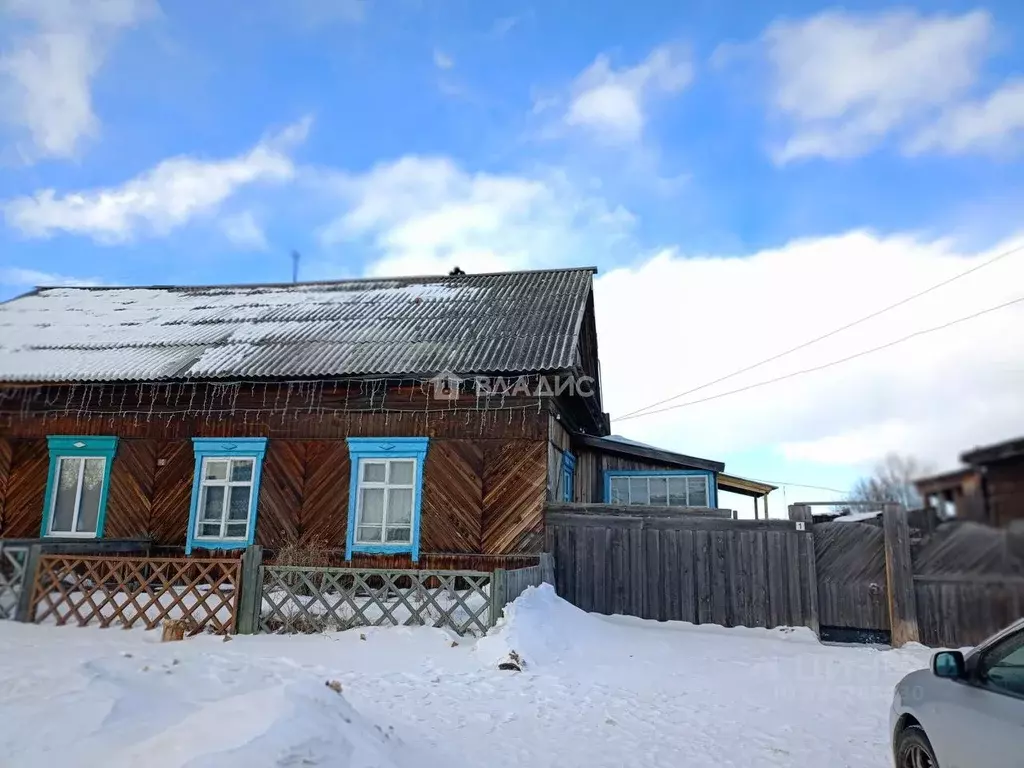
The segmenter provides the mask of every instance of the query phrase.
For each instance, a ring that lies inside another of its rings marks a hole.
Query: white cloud
[[[617,269],[597,277],[596,300],[606,403],[616,433],[695,455],[716,457],[768,449],[782,460],[837,466],[868,466],[891,450],[910,453],[941,467],[955,465],[958,453],[974,445],[1015,436],[1024,420],[1024,304],[1020,304],[825,370],[652,416],[621,420],[615,417],[704,384],[897,301],[1023,242],[1023,237],[984,253],[957,254],[948,243],[856,232],[840,236],[796,241],[783,247],[739,257],[733,255],[688,257],[666,250],[634,268]],[[665,405],[697,400],[828,362],[1024,295],[1024,255],[1021,251],[929,295],[811,347]]]
[[[449,70],[453,68],[455,64],[454,59],[449,55],[439,49],[435,49],[433,53],[433,60],[436,67],[442,70]]]
[[[587,131],[602,141],[614,144],[628,144],[640,139],[647,121],[649,104],[657,97],[675,94],[684,89],[692,80],[693,68],[688,56],[678,49],[664,46],[654,49],[646,59],[632,68],[614,70],[608,57],[602,54],[572,83],[568,102],[562,120],[565,125]]]
[[[265,251],[269,249],[269,245],[262,227],[250,210],[238,214],[226,217],[220,222],[220,226],[225,236],[231,244],[242,250],[257,251]]]
[[[103,280],[96,278],[77,278],[49,272],[15,267],[0,269],[0,285],[17,287],[52,286],[94,286],[107,284]]]
[[[225,160],[205,160],[189,157],[171,158],[119,186],[62,194],[50,189],[4,202],[2,209],[9,224],[29,237],[47,237],[61,231],[90,237],[101,243],[126,242],[141,234],[163,235],[197,217],[214,211],[242,187],[259,182],[280,182],[292,179],[296,172],[288,151],[305,138],[311,121],[305,119],[262,141],[246,153]]]
[[[876,148],[888,135],[913,133],[932,123],[944,109],[965,99],[978,80],[982,64],[991,52],[994,27],[990,15],[980,10],[957,16],[940,15],[926,16],[914,11],[889,11],[871,16],[829,10],[806,20],[773,22],[758,41],[772,73],[771,102],[785,125],[788,136],[773,150],[778,163],[809,157],[842,158],[859,156]]]
[[[0,36],[0,44],[6,42],[6,52],[0,54],[0,117],[26,132],[30,143],[19,142],[19,153],[27,160],[43,157],[74,157],[84,139],[95,137],[99,131],[99,120],[93,110],[91,94],[92,82],[103,65],[113,42],[119,34],[160,12],[155,0],[7,0],[0,9],[0,24],[10,30],[10,34]]]
[[[944,112],[936,123],[927,127],[909,141],[907,151],[914,154],[935,151],[950,154],[962,153],[975,148],[994,152],[1012,148],[1024,135],[1024,79],[1018,78],[1005,84],[984,99],[956,104]]]
[[[475,272],[570,263],[590,263],[622,246],[634,221],[629,212],[583,193],[568,179],[557,171],[528,175],[469,174],[447,158],[407,157],[377,166],[362,175],[339,175],[330,184],[345,206],[345,212],[321,232],[321,240],[329,246],[350,240],[370,239],[377,259],[370,272],[377,274],[443,274],[456,265]]]

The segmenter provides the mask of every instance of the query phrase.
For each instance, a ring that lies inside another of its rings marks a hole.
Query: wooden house
[[[386,567],[473,568],[534,556],[543,549],[545,504],[550,500],[714,507],[722,465],[612,438],[602,407],[591,268],[527,272],[272,285],[43,288],[0,304],[0,537],[75,540],[148,538],[163,555],[238,551],[255,542],[274,552],[289,546],[328,554],[334,561]]]
[[[937,510],[947,516],[1004,528],[1014,521],[1024,519],[1024,437],[991,445],[978,447],[962,454],[960,459],[966,466],[953,471],[916,480],[915,486],[926,506]]]

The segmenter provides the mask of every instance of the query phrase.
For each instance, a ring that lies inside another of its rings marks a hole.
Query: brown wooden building
[[[722,463],[672,454],[608,436],[608,417],[602,410],[591,268],[529,272],[280,285],[122,288],[44,288],[0,305],[0,537],[71,539],[148,538],[159,551],[237,551],[255,542],[277,552],[287,545],[331,554],[335,561],[430,567],[463,567],[537,554],[543,545],[545,503],[550,500],[714,507]]]
[[[978,448],[961,454],[960,460],[967,466],[953,471],[916,480],[915,485],[926,506],[937,510],[946,516],[1005,528],[1015,520],[1024,519],[1024,437]]]

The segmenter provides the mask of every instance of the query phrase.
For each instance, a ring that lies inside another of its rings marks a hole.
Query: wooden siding
[[[5,509],[7,492],[10,476],[12,460],[12,449],[11,442],[4,438],[0,438],[0,535],[3,535],[5,528]]]
[[[1015,520],[1024,518],[1024,456],[993,463],[985,467],[985,487],[988,505],[988,521],[991,525],[1005,527]]]
[[[11,468],[5,505],[5,527],[3,533],[4,538],[30,538],[39,536],[40,532],[49,462],[47,443],[45,439],[12,440]]]
[[[347,526],[350,461],[346,444],[342,441],[310,441],[305,444],[305,465],[301,507],[298,522],[299,542],[301,546],[315,549],[344,547]]]
[[[111,469],[104,530],[104,538],[137,538],[147,535],[150,530],[153,494],[157,464],[157,440],[121,440],[119,444]]]
[[[430,444],[424,469],[424,482],[421,515],[421,549],[427,551],[461,553],[481,553],[483,517],[483,449],[480,443],[471,441],[437,440]]]
[[[57,434],[115,435],[121,438],[259,437],[301,439],[341,439],[352,436],[418,436],[460,438],[516,438],[547,439],[548,413],[535,398],[510,396],[480,403],[471,393],[453,402],[430,397],[429,388],[420,385],[388,386],[381,382],[341,382],[290,386],[270,384],[217,385],[191,384],[25,387],[12,391],[15,395],[0,402],[0,437],[44,437]]]
[[[548,452],[547,497],[549,501],[562,501],[562,457],[564,452],[571,450],[571,439],[570,434],[559,419],[552,413],[549,417],[549,429]]]
[[[179,547],[185,547],[189,511],[194,474],[194,455],[191,440],[178,439],[159,441],[157,449],[157,462],[151,511],[150,533],[157,544]]]
[[[539,552],[542,541],[549,413],[525,398],[505,398],[512,408],[479,408],[475,400],[452,402],[434,399],[423,386],[385,386],[380,381],[343,384],[210,386],[192,384],[21,388],[21,394],[0,404],[0,481],[3,536],[33,537],[38,535],[49,459],[45,437],[56,434],[111,435],[120,438],[112,468],[105,531],[106,537],[150,537],[164,551],[185,547],[194,473],[193,437],[269,437],[259,494],[256,541],[272,551],[296,542],[309,549],[344,550],[347,527],[350,466],[345,437],[429,436],[430,442],[424,473],[420,544],[422,553],[471,555]],[[10,445],[10,472],[5,472],[3,447]]]
[[[484,455],[482,552],[489,554],[509,554],[519,552],[540,552],[543,546],[544,530],[544,506],[546,494],[546,444],[539,441],[487,441],[484,445]]]

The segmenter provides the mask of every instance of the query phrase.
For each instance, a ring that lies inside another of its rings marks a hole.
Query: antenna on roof
[[[296,250],[292,250],[291,255],[292,260],[293,264],[292,275],[292,282],[297,284],[298,280],[298,276],[299,264],[301,257],[300,253]]]

